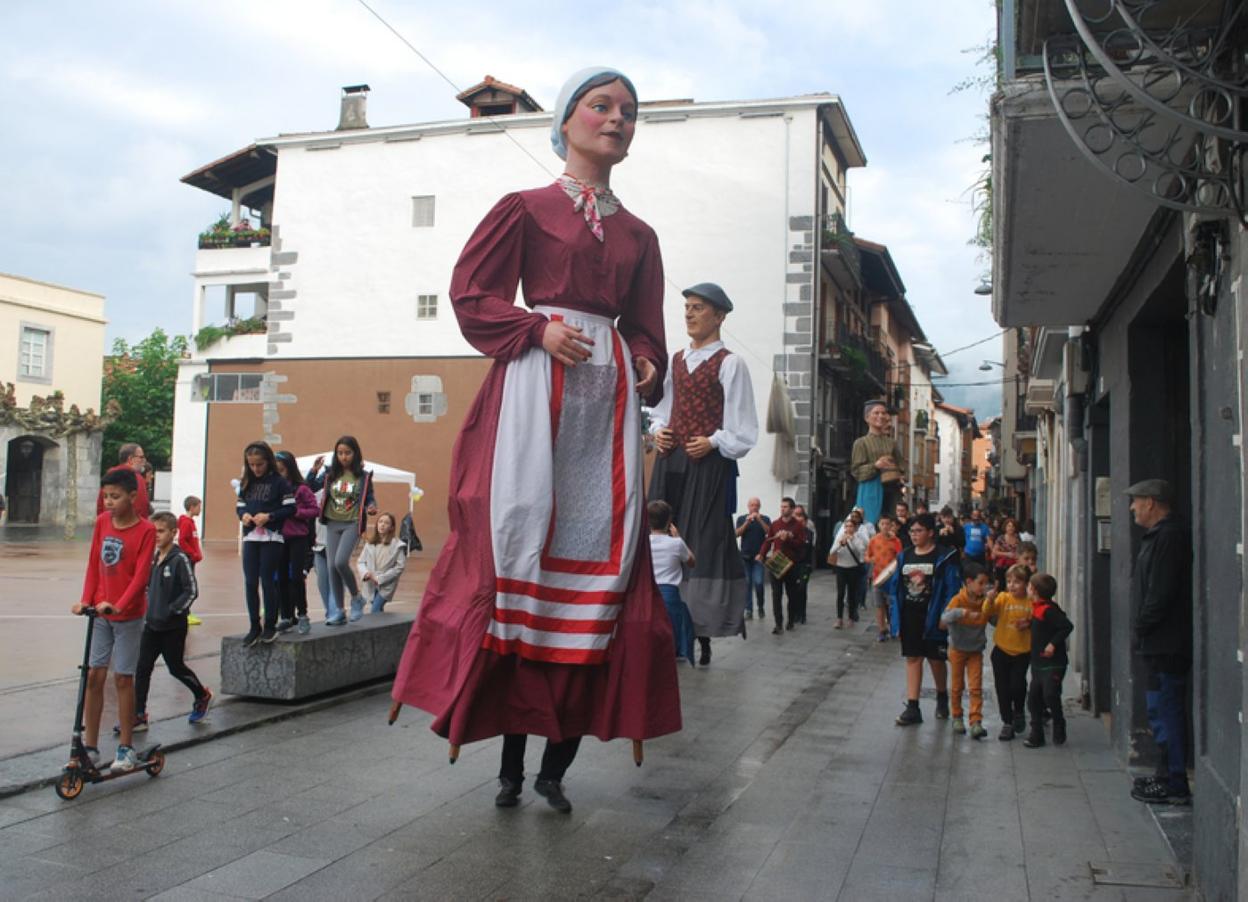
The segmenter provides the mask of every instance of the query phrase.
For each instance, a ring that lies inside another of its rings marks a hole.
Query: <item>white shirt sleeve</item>
[[[744,457],[758,442],[758,422],[752,385],[747,366],[738,354],[732,353],[723,359],[719,373],[719,378],[724,394],[724,407],[723,426],[709,437],[712,445],[726,458],[736,460]]]
[[[661,429],[666,428],[670,421],[672,409],[673,387],[672,367],[675,360],[669,360],[669,365],[664,378],[662,398],[658,405],[651,409],[649,430],[651,434],[655,434]]]
[[[687,563],[692,555],[691,551],[685,542],[681,539],[680,544],[680,559],[683,563]]]

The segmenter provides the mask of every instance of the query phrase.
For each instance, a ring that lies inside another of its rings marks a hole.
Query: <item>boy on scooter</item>
[[[137,475],[126,467],[107,472],[101,481],[104,511],[96,520],[80,603],[73,605],[71,611],[79,616],[86,607],[94,606],[99,615],[92,635],[84,712],[84,746],[95,764],[107,673],[111,664],[117,694],[120,740],[112,771],[133,770],[139,763],[133,744],[132,730],[135,719],[135,678],[146,609],[146,592],[155,545],[155,528],[150,521],[139,517],[134,507],[138,489]]]

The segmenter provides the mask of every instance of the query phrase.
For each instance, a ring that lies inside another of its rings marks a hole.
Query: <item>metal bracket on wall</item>
[[[1248,68],[1233,52],[1245,29],[1245,3],[1229,2],[1207,22],[1196,23],[1177,0],[1064,0],[1078,34],[1053,37],[1044,42],[1045,81],[1059,120],[1084,156],[1109,175],[1143,193],[1162,206],[1213,217],[1236,216],[1247,225],[1244,168],[1248,131],[1243,128],[1242,111],[1248,103]],[[1095,5],[1096,13],[1085,13],[1081,7]]]

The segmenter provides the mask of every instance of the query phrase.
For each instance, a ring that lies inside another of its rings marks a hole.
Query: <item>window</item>
[[[420,228],[434,227],[435,221],[435,196],[412,196],[412,203],[413,215],[412,222],[413,227]]]
[[[404,409],[416,423],[433,422],[447,413],[447,398],[444,392],[441,377],[431,375],[412,376],[410,393],[405,396]]]
[[[422,320],[437,319],[438,296],[435,294],[422,294],[417,297],[416,319]]]
[[[21,326],[18,375],[21,380],[28,381],[51,382],[51,356],[52,334],[50,329],[24,324]]]
[[[227,403],[259,403],[261,399],[261,386],[264,374],[256,373],[210,373],[195,377],[193,385],[193,400],[204,402]]]
[[[377,407],[378,413],[385,414],[390,414],[391,394],[389,391],[377,391]]]

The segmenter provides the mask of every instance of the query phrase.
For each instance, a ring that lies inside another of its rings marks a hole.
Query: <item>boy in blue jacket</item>
[[[947,634],[940,621],[941,614],[960,589],[962,581],[958,550],[935,544],[936,526],[933,515],[926,513],[912,518],[907,525],[912,543],[898,557],[897,569],[886,589],[890,600],[892,635],[900,637],[901,653],[906,660],[907,690],[906,707],[896,720],[898,727],[923,723],[918,701],[922,682],[923,661],[927,660],[937,691],[936,718],[949,718],[949,701],[947,689]]]

